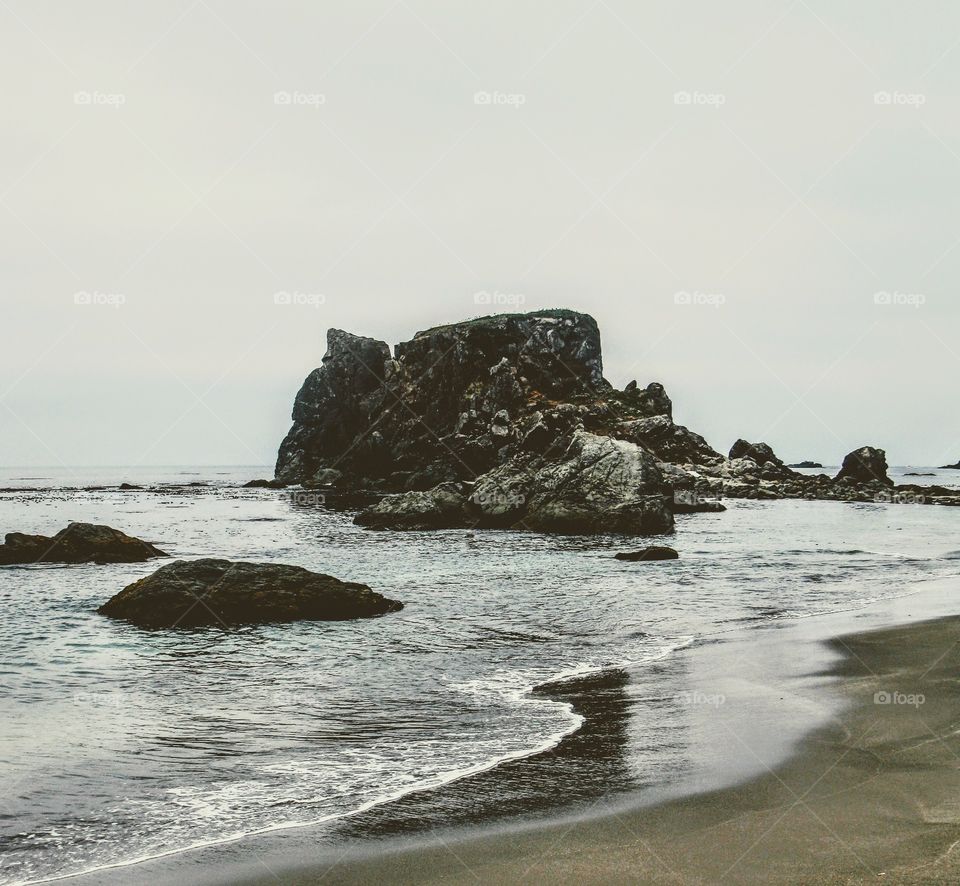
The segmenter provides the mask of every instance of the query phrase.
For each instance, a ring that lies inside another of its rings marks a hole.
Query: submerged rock
[[[52,537],[19,533],[8,533],[5,537],[5,544],[0,545],[0,565],[39,563],[127,563],[144,562],[152,558],[170,556],[153,545],[107,526],[76,522],[71,524]]]
[[[239,562],[217,559],[203,559],[194,561],[178,561],[165,565],[152,574],[126,587],[97,610],[100,614],[150,628],[174,627],[178,628],[303,620],[341,620],[370,617],[400,610],[403,604],[384,597],[362,584],[343,582],[331,576],[288,565]]]
[[[615,555],[615,559],[626,561],[657,561],[674,560],[679,558],[678,552],[670,547],[662,546],[651,546],[635,552],[620,552]]]
[[[865,446],[848,454],[844,459],[840,470],[835,479],[839,481],[848,479],[861,484],[879,483],[889,487],[894,485],[887,475],[888,467],[884,450],[869,446]]]

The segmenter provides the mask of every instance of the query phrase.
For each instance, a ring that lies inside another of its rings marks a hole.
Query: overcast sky
[[[326,328],[335,326],[395,343],[428,326],[492,312],[477,304],[478,291],[529,310],[560,305],[593,314],[603,333],[606,376],[614,383],[662,381],[675,402],[675,417],[725,451],[738,436],[769,442],[784,459],[834,462],[864,442],[883,446],[892,464],[937,464],[960,458],[960,415],[955,407],[960,348],[960,6],[951,2],[630,2],[626,0],[458,3],[425,0],[261,3],[178,0],[153,4],[5,0],[0,6],[0,54],[4,99],[0,145],[0,324],[0,463],[9,465],[272,464],[298,387],[323,354]]]

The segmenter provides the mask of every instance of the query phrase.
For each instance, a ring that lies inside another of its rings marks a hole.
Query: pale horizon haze
[[[890,2],[540,2],[457,4],[411,0],[350,3],[61,3],[6,0],[0,7],[4,106],[0,155],[0,235],[5,246],[0,298],[0,464],[8,466],[272,464],[301,381],[320,363],[330,326],[396,343],[430,326],[492,313],[565,307],[594,315],[603,335],[605,376],[614,384],[663,382],[674,403],[674,416],[724,453],[738,437],[768,442],[786,462],[813,459],[832,466],[861,444],[883,447],[891,465],[937,465],[960,460],[960,417],[952,407],[960,359],[960,213],[960,6],[940,1],[916,7]]]

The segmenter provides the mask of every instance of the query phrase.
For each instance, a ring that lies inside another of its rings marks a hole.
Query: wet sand
[[[350,843],[335,855],[280,863],[276,856],[248,876],[231,875],[232,882],[309,884],[412,883],[864,883],[960,883],[960,617],[946,617],[899,627],[843,636],[827,643],[834,654],[823,672],[811,675],[822,691],[846,702],[830,714],[829,722],[803,739],[794,753],[743,783],[644,806],[601,798],[591,804],[591,815],[549,823],[527,823],[470,833],[439,831],[387,845],[360,839]],[[705,709],[705,723],[716,717],[716,744],[726,756],[766,760],[765,752],[749,731],[732,725],[739,721]]]

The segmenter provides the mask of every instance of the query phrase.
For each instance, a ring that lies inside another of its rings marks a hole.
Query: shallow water
[[[226,631],[147,632],[96,616],[96,606],[158,565],[2,567],[0,737],[0,882],[10,883],[87,870],[277,827],[328,820],[549,747],[583,724],[568,701],[528,691],[541,682],[634,664],[660,673],[664,699],[683,689],[662,664],[691,642],[774,621],[851,608],[908,592],[921,581],[960,574],[960,509],[909,505],[733,501],[725,514],[679,517],[676,535],[662,540],[680,549],[681,560],[654,564],[620,563],[611,554],[642,544],[623,538],[554,537],[505,532],[370,533],[352,526],[351,517],[289,491],[239,490],[235,483],[270,472],[267,468],[3,470],[0,486],[45,488],[0,494],[0,530],[53,533],[71,520],[103,522],[149,540],[178,557],[214,556],[291,563],[367,584],[407,604],[403,612],[355,623],[307,623]],[[662,720],[634,712],[628,729],[632,763],[622,777],[649,784],[669,777],[677,752],[665,739]],[[67,488],[121,483],[211,483],[207,488],[120,491]],[[940,472],[926,481],[953,484],[960,472]]]

